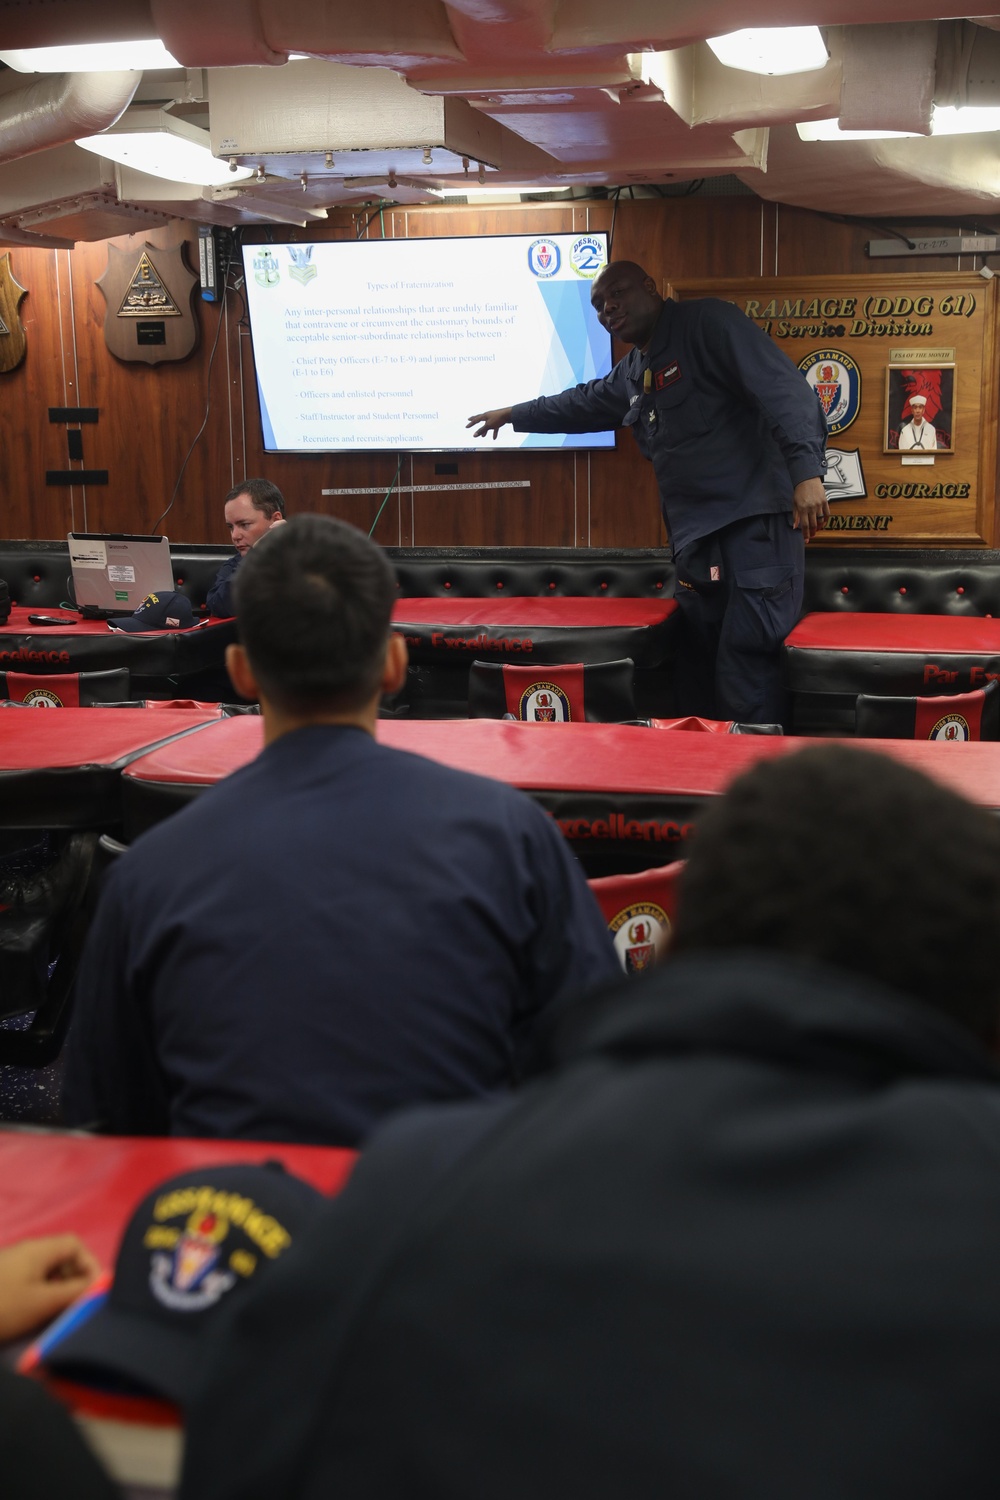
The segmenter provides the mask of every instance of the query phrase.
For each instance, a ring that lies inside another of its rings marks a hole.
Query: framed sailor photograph
[[[954,451],[954,410],[955,364],[917,365],[892,364],[886,370],[886,410],[884,451],[898,453],[913,460]]]

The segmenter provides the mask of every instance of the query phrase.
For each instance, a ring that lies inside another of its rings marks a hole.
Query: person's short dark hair
[[[841,745],[823,745],[761,763],[737,779],[700,820],[681,881],[672,952],[742,947],[781,951],[836,964],[892,986],[948,1014],[991,1045],[997,1041],[1000,1016],[1000,822],[994,814],[885,755]]]
[[[286,505],[284,497],[276,485],[266,479],[257,477],[246,480],[234,486],[224,497],[224,505],[244,494],[249,497],[253,506],[269,518],[278,513],[285,517]]]
[[[233,591],[239,635],[263,693],[280,707],[296,711],[351,710],[366,704],[377,691],[384,663],[392,609],[398,593],[394,573],[382,549],[354,526],[329,517],[305,514],[271,529],[246,555],[236,576]]]

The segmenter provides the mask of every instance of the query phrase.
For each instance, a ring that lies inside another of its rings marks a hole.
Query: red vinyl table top
[[[565,628],[634,627],[651,626],[661,623],[679,608],[673,598],[651,599],[592,597],[518,597],[499,593],[488,598],[435,597],[401,599],[393,610],[393,624],[439,624],[451,626],[509,626]]]
[[[762,759],[793,752],[817,741],[791,737],[694,734],[629,726],[567,723],[526,725],[499,720],[381,720],[377,739],[382,743],[424,755],[448,765],[541,793],[605,791],[639,794],[712,795],[720,793],[734,776]],[[209,785],[251,760],[262,746],[262,720],[249,716],[216,722],[189,739],[173,741],[133,762],[124,773],[127,778],[168,784]],[[880,741],[867,743],[949,785],[973,800],[1000,810],[1000,745],[978,742],[945,745],[934,742]]]
[[[212,710],[174,709],[150,710],[89,707],[48,709],[15,708],[0,710],[0,776],[5,772],[73,768],[85,766],[110,767],[161,742],[217,721]]]
[[[982,655],[1000,652],[1000,618],[942,615],[816,612],[806,615],[786,638],[785,647],[806,650],[920,653],[935,652]]]
[[[31,637],[32,645],[44,651],[46,641],[58,640],[67,635],[106,638],[110,636],[119,640],[126,640],[131,633],[146,636],[169,636],[186,635],[192,632],[162,629],[130,633],[114,632],[106,620],[87,620],[72,612],[53,607],[16,605],[11,607],[8,622],[0,627],[0,644],[6,636]],[[65,627],[31,625],[28,615],[40,615],[65,621]],[[202,630],[219,623],[216,619],[206,619],[191,629]]]
[[[122,1230],[140,1200],[164,1179],[195,1168],[237,1163],[256,1163],[276,1159],[327,1194],[335,1194],[344,1186],[357,1154],[341,1148],[217,1140],[95,1137],[59,1132],[27,1133],[0,1129],[0,1244],[10,1244],[22,1238],[69,1232],[78,1233],[106,1268],[112,1267]]]
[[[31,607],[13,605],[8,622],[0,628],[0,639],[9,636],[31,636],[35,644],[41,649],[45,649],[45,641],[69,634],[76,636],[108,636],[109,630],[107,622],[102,620],[85,620],[75,613],[52,607],[35,606]],[[29,623],[28,614],[42,615],[65,620],[65,629],[53,626],[35,626]]]

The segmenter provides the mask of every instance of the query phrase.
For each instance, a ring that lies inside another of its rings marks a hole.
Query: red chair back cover
[[[93,672],[46,674],[32,674],[12,672],[0,672],[0,698],[36,707],[81,707],[127,700],[129,696],[129,673],[127,668]]]
[[[615,661],[584,664],[580,663],[538,664],[527,665],[476,661],[471,664],[469,680],[469,717],[511,717],[519,721],[536,723],[577,722],[621,722],[635,717],[633,690],[634,664],[630,658]]]
[[[678,880],[685,862],[676,861],[671,864],[635,873],[592,878],[588,882],[606,919],[623,971],[627,974],[639,973],[661,960],[667,948],[678,901]]]
[[[856,736],[959,742],[974,740],[1000,740],[1000,688],[994,679],[984,687],[960,694],[935,696],[892,697],[862,694],[856,699]]]

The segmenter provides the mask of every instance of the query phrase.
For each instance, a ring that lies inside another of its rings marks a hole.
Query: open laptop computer
[[[167,536],[89,533],[69,533],[68,539],[73,594],[78,608],[90,618],[109,618],[133,613],[148,594],[172,591],[175,587]]]

